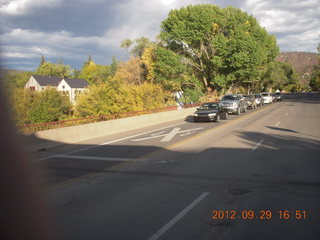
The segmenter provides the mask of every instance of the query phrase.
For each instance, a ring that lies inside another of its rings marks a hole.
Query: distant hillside
[[[13,69],[0,69],[0,77],[7,76],[5,75],[16,73],[21,73],[26,71],[15,70]]]
[[[301,52],[282,52],[276,57],[276,61],[288,63],[289,64],[300,74],[301,78],[301,83],[307,84],[309,83],[313,68],[314,65],[318,65],[319,63],[319,55],[315,53]]]

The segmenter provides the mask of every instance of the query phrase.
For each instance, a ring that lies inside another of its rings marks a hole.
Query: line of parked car
[[[276,101],[282,101],[282,94],[279,92],[273,93],[267,92],[263,92],[258,94],[249,94],[245,95],[239,94],[228,94],[222,97],[219,102],[210,102],[200,105],[196,112],[192,116],[194,122],[201,121],[209,121],[220,122],[220,119],[228,119],[228,115],[231,114],[239,115],[243,112],[245,112],[249,109],[254,109],[262,106],[265,104],[270,104]]]

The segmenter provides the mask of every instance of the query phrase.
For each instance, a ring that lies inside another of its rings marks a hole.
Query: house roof
[[[64,79],[71,88],[86,88],[89,84],[85,79],[69,78],[64,78]]]
[[[38,82],[40,86],[58,86],[61,81],[61,78],[56,76],[40,75],[32,75],[33,78]]]

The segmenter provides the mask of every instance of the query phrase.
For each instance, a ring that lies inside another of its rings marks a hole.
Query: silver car
[[[228,110],[228,113],[232,113],[238,115],[242,112],[246,112],[247,108],[245,99],[239,94],[228,94],[224,96],[223,97],[221,100],[221,104],[222,104],[224,108]]]

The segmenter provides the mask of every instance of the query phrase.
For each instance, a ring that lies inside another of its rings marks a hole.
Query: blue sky
[[[211,3],[222,7],[231,6],[238,7],[257,18],[260,24],[271,34],[275,35],[281,51],[317,52],[317,47],[320,41],[320,7],[319,0],[247,0],[241,1],[231,0],[108,0],[19,0],[0,0],[0,57],[2,67],[20,70],[35,70],[39,64],[42,55],[49,61],[56,63],[60,60],[74,68],[79,69],[90,53],[97,64],[111,64],[113,54],[119,60],[126,60],[126,51],[120,47],[120,42],[125,39],[135,39],[141,37],[147,37],[153,40],[159,34],[161,21],[165,19],[171,9],[176,9],[189,4]]]

